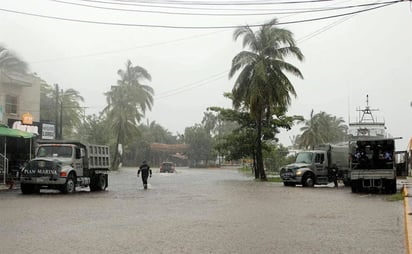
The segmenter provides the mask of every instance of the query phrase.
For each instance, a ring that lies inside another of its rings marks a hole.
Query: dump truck
[[[304,187],[312,187],[315,185],[325,185],[338,180],[342,180],[346,186],[349,184],[349,148],[348,144],[342,144],[336,145],[329,144],[325,145],[322,145],[313,150],[302,151],[298,152],[294,163],[282,167],[280,171],[280,176],[285,186],[290,186],[301,185]]]
[[[20,176],[21,190],[23,194],[37,193],[42,189],[55,189],[59,190],[63,193],[74,193],[77,187],[89,187],[91,191],[102,191],[106,189],[108,185],[108,172],[110,169],[110,156],[109,147],[104,145],[96,145],[83,143],[79,141],[45,140],[37,141],[38,146],[36,149],[35,158],[29,161],[22,170]]]
[[[368,191],[377,191],[389,193],[397,193],[397,174],[405,176],[407,175],[408,156],[406,151],[395,151],[395,138],[381,138],[379,139],[361,139],[350,142],[351,156],[350,166],[351,168],[351,188],[353,193]]]

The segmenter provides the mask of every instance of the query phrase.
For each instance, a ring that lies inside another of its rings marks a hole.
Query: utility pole
[[[55,104],[55,111],[56,109],[55,116],[55,129],[56,139],[59,139],[60,136],[59,131],[58,125],[59,121],[58,122],[59,118],[59,88],[58,84],[54,84],[55,86],[56,99]]]
[[[61,105],[60,112],[60,122],[59,139],[62,140],[63,138],[63,99],[61,99],[61,102],[60,107]],[[61,89],[61,93],[63,96],[63,89]]]

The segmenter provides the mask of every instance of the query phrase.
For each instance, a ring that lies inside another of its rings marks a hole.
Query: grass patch
[[[404,199],[404,196],[402,192],[397,192],[399,193],[393,194],[391,195],[386,198],[387,201],[400,201]]]
[[[244,166],[239,168],[238,167],[238,171],[242,173],[247,176],[253,177],[254,175],[250,167],[246,166]],[[267,176],[267,181],[270,182],[282,182],[282,178],[281,180],[280,176],[276,176],[270,175],[271,176]],[[253,179],[256,181],[262,181],[259,179]]]
[[[239,170],[239,171],[243,173],[251,173],[251,168],[246,166],[244,166],[237,169]]]
[[[282,182],[281,178],[279,177],[268,177],[267,180],[268,178],[268,182]]]

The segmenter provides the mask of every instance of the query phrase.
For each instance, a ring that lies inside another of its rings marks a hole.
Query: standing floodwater
[[[23,195],[18,191],[0,193],[0,226],[0,253],[274,253],[406,253],[405,244],[402,202],[387,202],[384,195],[352,194],[349,188],[331,186],[318,188],[284,187],[282,183],[257,182],[231,169],[188,169],[176,168],[176,173],[160,174],[156,168],[148,190],[136,189],[136,168],[125,168],[109,174],[109,189],[105,192],[90,193],[88,189],[80,190],[72,195],[63,195],[56,191],[48,191],[33,195]]]

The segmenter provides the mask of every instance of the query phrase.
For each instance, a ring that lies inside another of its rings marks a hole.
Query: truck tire
[[[395,194],[397,191],[397,187],[396,180],[388,180],[386,183],[385,189],[387,190],[387,193],[391,194]]]
[[[107,188],[107,175],[101,174],[99,174],[98,178],[98,182],[97,184],[98,190],[103,191]]]
[[[66,194],[70,194],[75,192],[76,185],[75,180],[74,174],[70,173],[66,180],[66,182],[63,186],[61,190],[62,193]]]
[[[354,180],[350,182],[351,189],[352,193],[356,193],[360,192],[360,186],[361,182],[358,180]]]
[[[315,183],[315,178],[313,174],[309,173],[308,173],[304,175],[302,179],[302,186],[305,187],[314,187]]]
[[[91,177],[91,181],[89,187],[90,187],[90,191],[93,192],[98,191],[98,185],[99,175],[94,175]]]
[[[21,183],[20,187],[21,189],[22,194],[32,194],[34,191],[33,185],[29,184]]]

